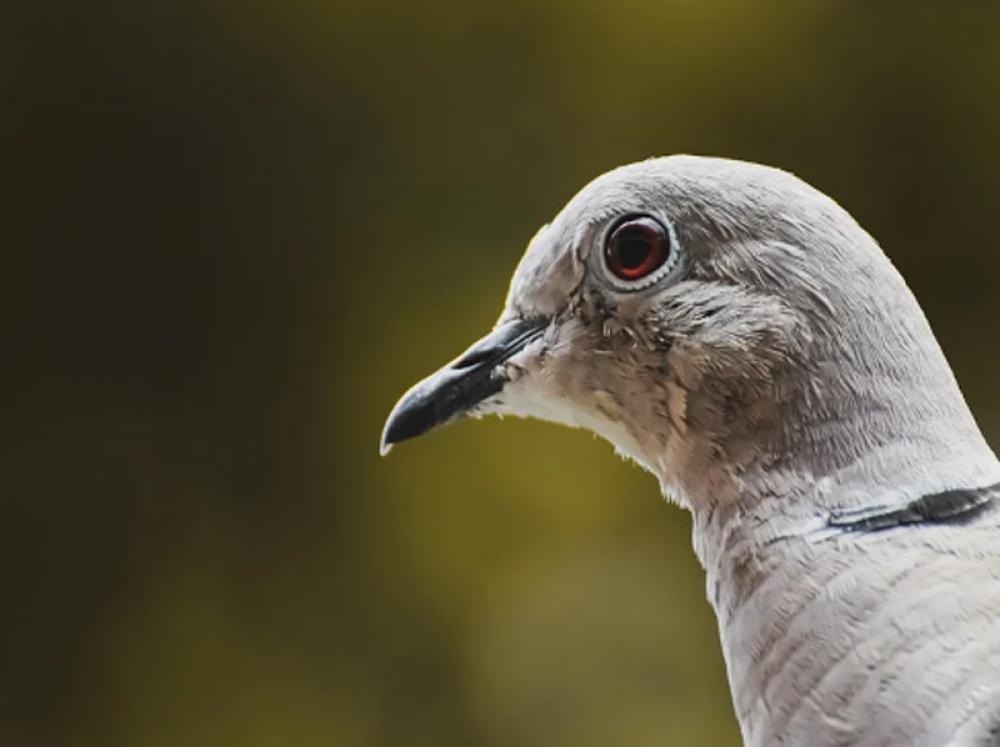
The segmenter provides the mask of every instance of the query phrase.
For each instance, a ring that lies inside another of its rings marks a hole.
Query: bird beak
[[[418,436],[465,413],[501,391],[508,380],[502,364],[541,336],[548,324],[547,320],[526,320],[516,319],[499,324],[489,335],[477,342],[453,362],[412,387],[394,406],[385,424],[381,439],[380,450],[383,455],[388,452],[392,444]]]

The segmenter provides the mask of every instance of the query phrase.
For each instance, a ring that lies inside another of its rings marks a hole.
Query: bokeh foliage
[[[990,4],[571,1],[249,2],[8,4],[0,13],[0,230],[5,264],[2,582],[8,599],[0,624],[0,745],[677,745],[738,743],[717,642],[684,514],[660,501],[655,483],[586,434],[528,422],[461,423],[379,459],[376,446],[382,420],[398,393],[487,329],[500,309],[507,279],[528,238],[587,179],[624,161],[681,151],[749,158],[792,169],[841,201],[878,237],[916,290],[989,437],[1000,433],[996,386],[999,265],[996,250],[1000,162],[1000,13]]]

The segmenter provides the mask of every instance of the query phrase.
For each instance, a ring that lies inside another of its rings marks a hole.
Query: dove
[[[1000,463],[985,440],[917,301],[878,243],[835,201],[787,171],[737,160],[679,155],[626,164],[594,179],[532,238],[514,274],[502,312],[494,328],[459,357],[411,388],[391,411],[382,435],[382,450],[464,416],[517,415],[588,429],[656,477],[665,497],[692,513],[693,548],[705,571],[707,597],[715,612],[736,716],[746,745],[1000,745]]]

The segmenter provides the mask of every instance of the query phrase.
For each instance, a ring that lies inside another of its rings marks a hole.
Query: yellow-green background
[[[660,500],[655,482],[586,434],[528,422],[460,423],[378,459],[377,440],[384,416],[399,393],[491,326],[524,243],[586,180],[622,162],[681,151],[749,158],[789,168],[839,199],[877,236],[917,290],[988,436],[1000,436],[1000,394],[997,385],[1000,264],[1000,11],[991,3],[428,1],[8,3],[0,12],[0,226],[3,350],[0,575],[0,745],[241,745],[730,745],[738,743],[715,634],[683,513]]]

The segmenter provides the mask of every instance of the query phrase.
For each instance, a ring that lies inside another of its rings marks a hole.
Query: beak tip
[[[394,444],[421,435],[436,424],[430,404],[424,397],[414,393],[408,393],[397,403],[388,416],[381,435],[379,450],[381,456],[386,456]]]
[[[395,443],[403,440],[399,432],[399,420],[396,416],[396,410],[395,408],[386,421],[379,442],[379,454],[383,457],[387,456]]]
[[[383,457],[387,456],[396,440],[392,438],[392,434],[390,431],[390,426],[393,420],[394,411],[387,419],[383,428],[379,441],[379,455]]]

